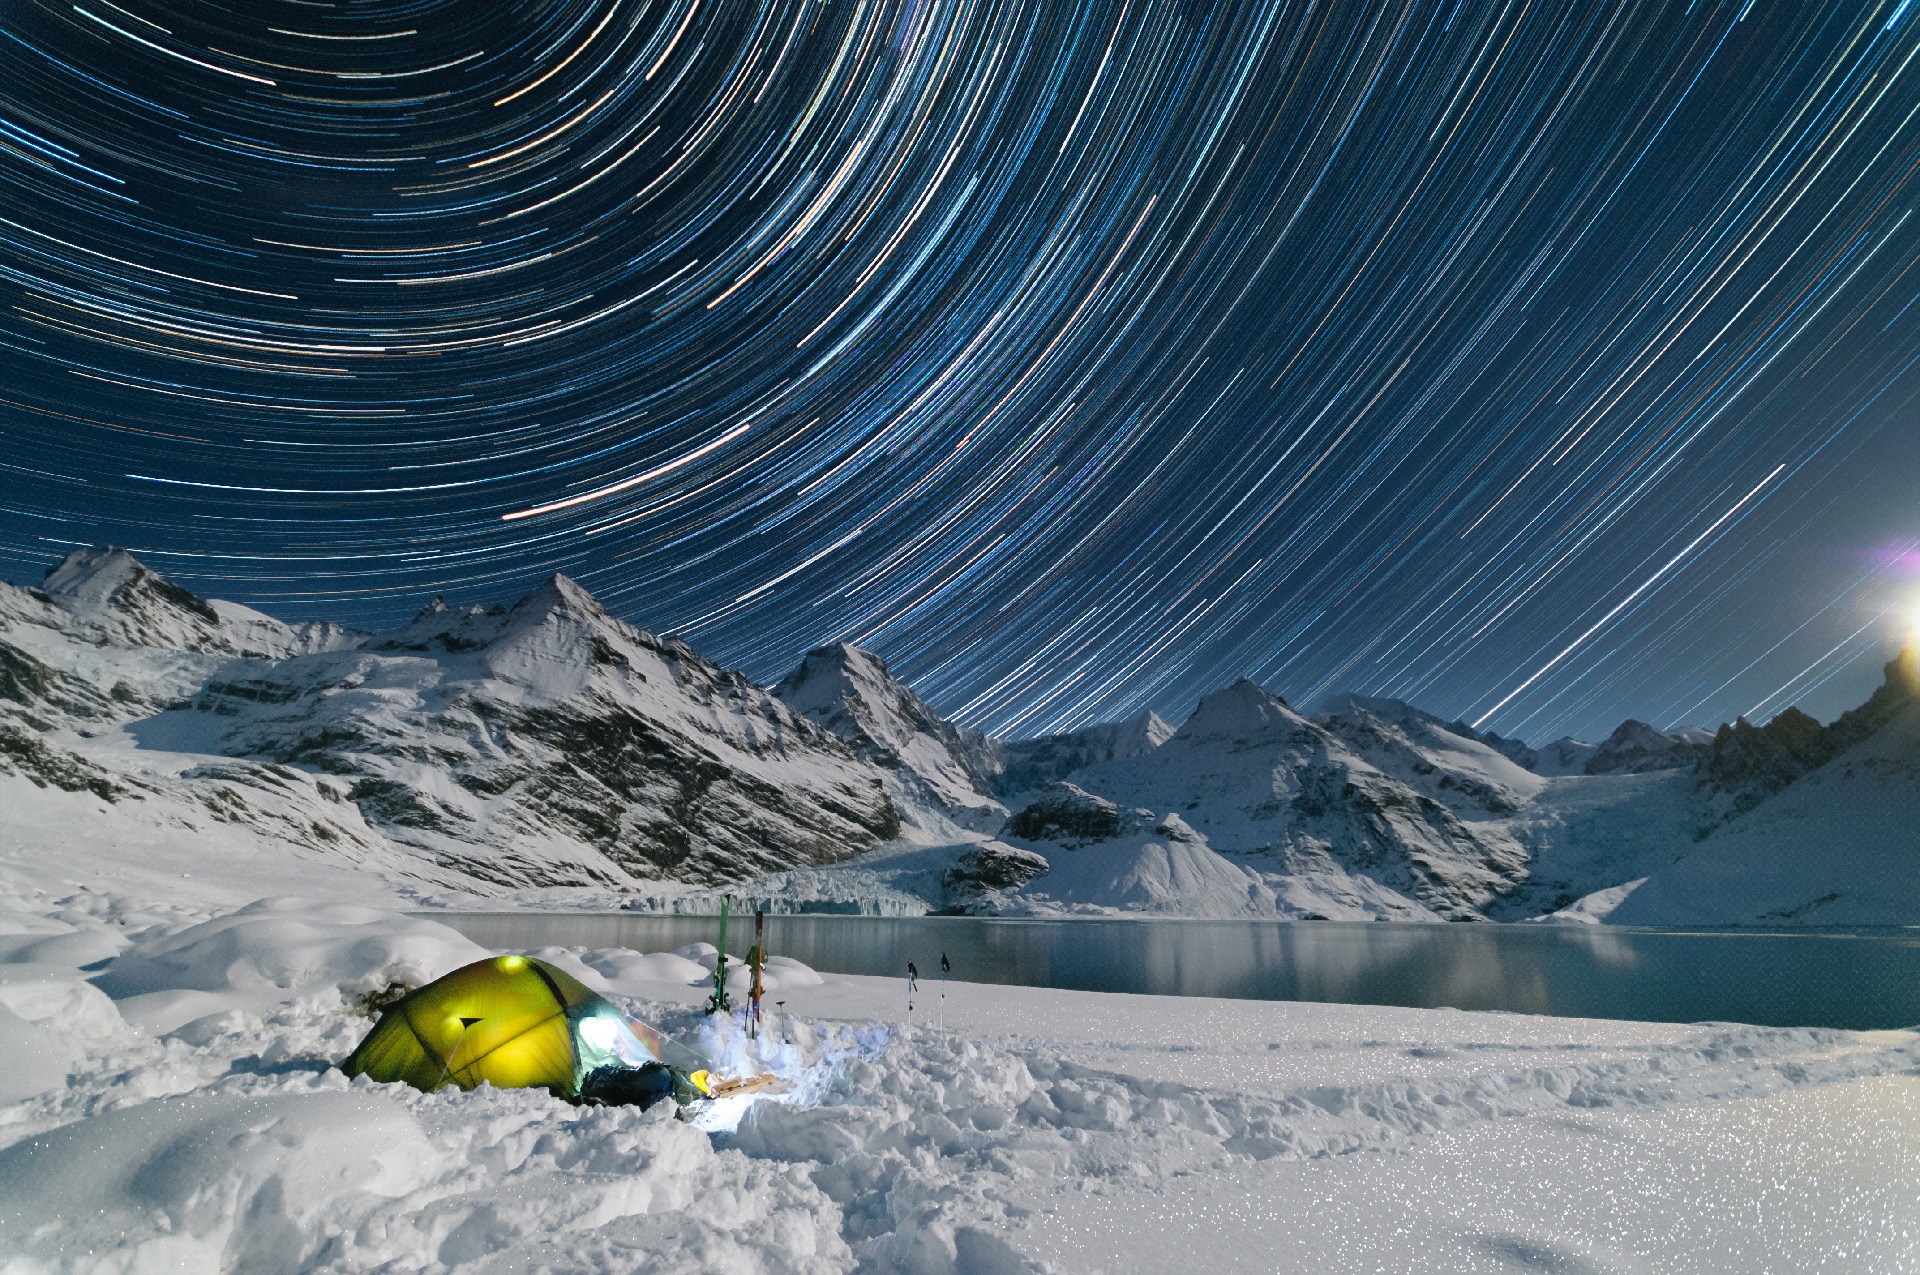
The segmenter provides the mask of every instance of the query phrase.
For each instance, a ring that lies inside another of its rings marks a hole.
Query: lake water
[[[1575,926],[1156,920],[1018,920],[983,918],[769,915],[768,952],[792,956],[824,972],[901,977],[911,959],[927,982],[936,977],[943,951],[959,980],[1096,991],[1435,1007],[1672,1022],[1727,1021],[1766,1025],[1879,1029],[1920,1025],[1920,928],[1845,931],[1711,932]],[[717,918],[631,914],[437,913],[425,914],[496,950],[559,946],[659,951],[717,937]],[[752,943],[752,917],[733,917],[726,948],[742,956]]]

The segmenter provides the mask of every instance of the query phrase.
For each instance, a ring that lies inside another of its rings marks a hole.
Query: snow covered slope
[[[59,889],[50,874],[16,881],[0,871],[0,1265],[12,1272],[437,1272],[567,1271],[573,1275],[1076,1275],[1080,1272],[1531,1272],[1913,1270],[1920,1196],[1920,1037],[1913,1033],[1641,1023],[1371,1006],[1113,995],[950,981],[906,1022],[899,980],[820,975],[791,960],[771,967],[767,1030],[749,1041],[734,1018],[701,1016],[712,951],[535,950],[730,1071],[777,1073],[789,1088],[689,1109],[573,1106],[538,1089],[418,1090],[346,1077],[337,1067],[372,1026],[372,995],[441,975],[485,954],[452,928],[363,903],[276,897],[235,909]]]
[[[1039,789],[1085,767],[1100,762],[1145,756],[1172,737],[1176,729],[1153,712],[1121,722],[1102,724],[1034,739],[1006,743],[1006,768],[994,778],[995,791],[1004,799],[1010,800]]]
[[[38,591],[0,585],[0,616],[51,625],[99,642],[182,651],[270,658],[353,647],[367,635],[336,624],[320,622],[291,626],[239,604],[221,601],[205,602],[146,567],[121,548],[102,547],[75,551],[51,571]]]
[[[1759,728],[1744,725],[1722,728],[1701,781],[1726,820],[1633,891],[1608,918],[1620,924],[1719,924],[1912,925],[1920,922],[1920,707],[1912,652],[1887,666],[1885,683],[1867,703],[1823,729],[1800,713]]]
[[[315,625],[298,631],[225,604],[206,604],[115,550],[75,554],[51,574],[46,591],[11,590],[0,645],[6,711],[0,714],[0,766],[28,782],[189,808],[218,806],[226,821],[268,836],[287,836],[282,808],[290,799],[301,809],[295,843],[315,849],[350,846],[386,861],[412,861],[407,875],[426,882],[497,888],[588,885],[617,890],[660,879],[730,880],[751,872],[836,861],[895,834],[899,823],[879,770],[740,675],[716,668],[686,647],[614,620],[580,587],[558,575],[512,607],[451,609],[438,599],[402,630],[373,638]]]
[[[1207,697],[1177,731],[1153,714],[1037,740],[999,742],[944,721],[869,652],[845,645],[815,649],[772,693],[671,641],[613,619],[578,584],[558,575],[510,607],[429,605],[402,629],[372,636],[335,625],[289,626],[241,606],[196,598],[116,549],[75,552],[37,590],[0,584],[0,838],[82,848],[88,832],[173,853],[196,836],[224,863],[287,851],[292,862],[372,872],[401,895],[460,892],[706,910],[722,884],[776,905],[831,911],[1051,914],[1096,912],[1309,918],[1801,921],[1920,918],[1910,866],[1920,848],[1907,735],[1916,697],[1910,669],[1830,727],[1790,709],[1766,724],[1663,731],[1630,720],[1598,746],[1565,739],[1537,750],[1389,699],[1341,695],[1309,719],[1249,681]]]
[[[1238,873],[1236,914],[1267,909],[1268,914],[1354,919],[1381,914],[1409,919],[1469,918],[1524,879],[1527,852],[1495,818],[1513,804],[1490,775],[1522,792],[1542,782],[1482,745],[1456,739],[1450,747],[1448,772],[1429,765],[1402,727],[1357,708],[1340,722],[1345,735],[1302,716],[1249,680],[1205,698],[1178,731],[1150,752],[1096,762],[1072,772],[1071,784],[1122,809],[1146,808],[1150,833],[1119,819],[1108,839],[1125,843],[1131,838],[1194,858],[1200,846],[1207,850],[1206,911],[1217,915],[1226,880],[1219,867]],[[1003,836],[1059,862],[1086,835],[1049,832],[1039,813],[1053,797],[1045,793],[1009,822]],[[1123,890],[1067,894],[1072,900],[1140,911],[1142,896],[1130,887]],[[1179,818],[1180,838],[1157,833],[1171,817]],[[1025,888],[1034,895],[1051,889],[1047,876]]]
[[[891,772],[905,794],[960,814],[1004,815],[1005,808],[992,796],[993,780],[1005,763],[1004,748],[998,741],[942,720],[917,695],[891,675],[883,661],[871,652],[844,643],[815,648],[774,690],[788,707],[851,743],[860,757]]]

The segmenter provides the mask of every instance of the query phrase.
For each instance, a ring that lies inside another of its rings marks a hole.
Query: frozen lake
[[[780,914],[767,917],[769,950],[833,973],[899,977],[912,960],[930,988],[945,952],[958,980],[1092,991],[1434,1007],[1671,1022],[1726,1021],[1765,1025],[1882,1029],[1920,1025],[1920,929],[1811,931],[1681,931],[1582,926],[1155,920],[1029,920],[927,916],[909,918]],[[423,913],[490,947],[527,949],[549,945],[658,951],[717,938],[717,918],[619,913],[433,913]],[[727,949],[742,956],[752,944],[752,917],[736,915],[730,922]]]

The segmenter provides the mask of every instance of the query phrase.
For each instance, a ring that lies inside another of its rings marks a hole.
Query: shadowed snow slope
[[[1007,743],[1007,768],[994,779],[995,789],[1003,798],[1012,799],[1040,788],[1097,762],[1145,756],[1172,737],[1176,729],[1152,712],[1123,722],[1103,724],[1041,738]]]
[[[1692,924],[1733,921],[1758,924],[1913,925],[1920,914],[1920,722],[1920,704],[1908,699],[1885,723],[1857,743],[1724,824],[1632,892],[1607,919],[1622,924]]]

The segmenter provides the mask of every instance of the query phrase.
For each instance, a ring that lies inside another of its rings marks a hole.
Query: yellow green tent
[[[706,1070],[692,1052],[677,1048],[560,969],[530,956],[504,955],[470,964],[414,991],[387,1008],[374,1028],[341,1066],[348,1075],[410,1084],[429,1093],[449,1083],[466,1090],[485,1082],[501,1088],[541,1088],[568,1100],[612,1095],[611,1100],[645,1102],[673,1091],[683,1098],[706,1089]],[[630,1080],[642,1074],[654,1081],[635,1088]]]

